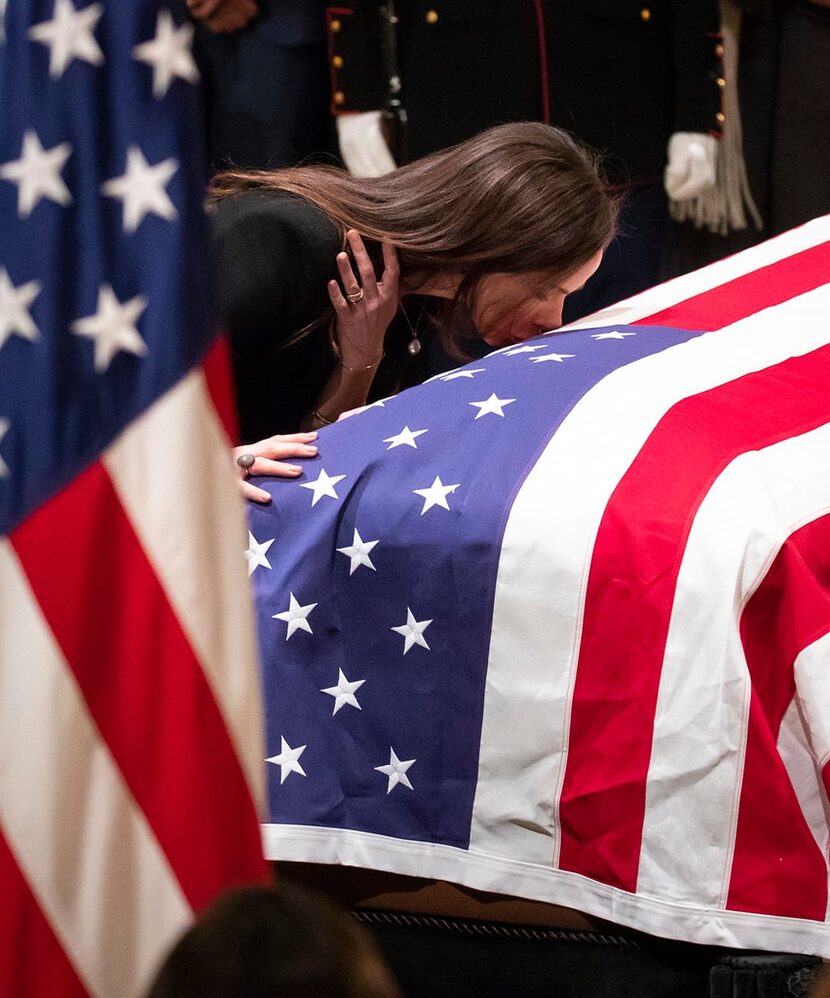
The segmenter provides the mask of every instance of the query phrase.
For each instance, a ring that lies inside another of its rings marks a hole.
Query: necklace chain
[[[424,298],[414,326],[410,319],[402,300],[399,303],[401,312],[411,332],[411,338],[407,346],[408,353],[414,357],[420,352],[422,345],[418,335],[418,327],[420,326],[426,306],[426,298]]]

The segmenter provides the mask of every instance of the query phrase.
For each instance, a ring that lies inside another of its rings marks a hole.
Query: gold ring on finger
[[[355,304],[363,300],[364,296],[364,290],[361,288],[356,292],[346,295],[346,300],[351,304]]]

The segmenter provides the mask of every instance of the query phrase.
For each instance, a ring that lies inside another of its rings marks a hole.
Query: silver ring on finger
[[[349,304],[356,304],[364,299],[364,292],[363,288],[359,288],[356,292],[345,295],[346,299]]]
[[[249,474],[251,468],[255,462],[256,457],[253,453],[248,452],[238,455],[236,461],[237,464],[243,471],[246,478]]]

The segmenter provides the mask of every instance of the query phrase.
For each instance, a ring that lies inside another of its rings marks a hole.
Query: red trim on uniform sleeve
[[[327,7],[325,11],[327,31],[327,45],[328,65],[330,80],[330,113],[335,116],[341,113],[337,108],[334,101],[334,94],[339,88],[335,68],[333,64],[334,51],[333,42],[333,33],[331,29],[332,18],[353,15],[355,11],[351,8]]]
[[[542,100],[542,119],[546,124],[550,124],[550,109],[549,86],[544,17],[541,0],[535,0],[535,6],[537,22]]]

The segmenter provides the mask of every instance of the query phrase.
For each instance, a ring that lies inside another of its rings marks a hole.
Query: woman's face
[[[545,282],[539,274],[495,274],[484,277],[479,285],[473,315],[475,324],[485,342],[495,348],[511,345],[557,328],[562,325],[562,310],[566,296],[581,289],[598,268],[602,258],[601,250],[568,277],[559,279],[542,294],[538,288]]]

